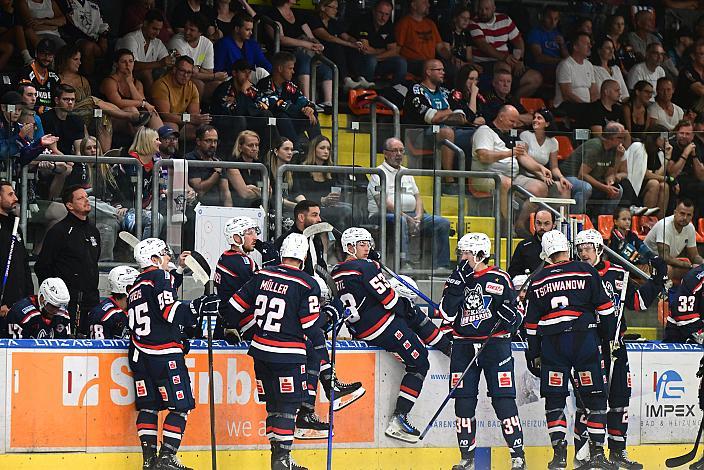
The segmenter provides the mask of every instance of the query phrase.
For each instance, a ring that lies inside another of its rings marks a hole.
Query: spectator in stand
[[[99,278],[98,262],[101,244],[99,231],[89,219],[91,208],[86,190],[79,186],[70,186],[62,192],[62,201],[68,213],[64,219],[55,225],[48,231],[35,265],[35,272],[40,284],[47,278],[58,277],[64,280],[70,294],[68,309],[73,325],[80,324],[79,333],[87,334],[86,314],[99,302],[98,282]],[[80,322],[76,318],[76,313],[80,310]]]
[[[214,7],[216,11],[216,23],[217,29],[221,31],[223,35],[223,38],[230,35],[234,26],[233,23],[235,16],[245,13],[252,18],[256,16],[255,10],[248,4],[247,0],[235,0],[236,5],[233,4],[233,0],[216,0],[214,3]]]
[[[652,85],[647,81],[639,81],[634,85],[629,101],[623,104],[624,125],[629,132],[632,138],[641,138],[648,129],[651,122],[648,113],[648,109],[650,105],[650,100],[654,93]]]
[[[42,115],[42,121],[45,132],[59,137],[58,148],[60,152],[66,155],[77,155],[80,146],[80,142],[88,132],[81,118],[72,113],[75,105],[76,97],[75,89],[71,85],[62,84],[57,87],[54,106],[53,108]]]
[[[521,132],[520,137],[521,141],[525,143],[528,155],[542,167],[536,175],[547,185],[549,193],[564,198],[569,198],[571,193],[572,185],[562,174],[559,168],[558,161],[558,155],[559,145],[557,141],[554,137],[548,137],[545,132],[553,123],[553,117],[551,112],[544,108],[534,112],[532,125],[533,131],[525,131]],[[550,176],[543,168],[549,168]]]
[[[418,77],[423,77],[423,68],[426,61],[440,57],[446,60],[450,60],[450,52],[447,44],[443,42],[438,29],[434,21],[428,17],[429,11],[429,0],[411,0],[408,5],[410,10],[395,24],[395,37],[400,49],[400,55],[407,60],[408,71]]]
[[[672,102],[672,98],[674,94],[674,88],[672,80],[666,77],[663,77],[657,80],[656,92],[657,92],[655,100],[648,108],[648,115],[651,123],[650,127],[655,124],[662,126],[669,131],[673,130],[677,123],[683,119],[684,115],[684,111],[677,105]]]
[[[675,135],[671,160],[667,161],[667,175],[676,179],[680,187],[679,196],[695,201],[695,218],[697,219],[702,216],[704,207],[704,153],[694,141],[694,131],[692,123],[688,121],[680,121],[674,128]]]
[[[614,80],[618,82],[621,93],[620,98],[622,102],[629,98],[629,89],[626,85],[621,69],[615,59],[615,46],[613,40],[605,36],[593,51],[591,61],[594,67],[595,75],[595,84],[600,91],[604,81],[609,80]]]
[[[588,59],[591,54],[591,36],[583,32],[576,35],[572,43],[570,56],[559,63],[557,70],[557,84],[555,91],[554,106],[571,118],[579,116],[582,104],[594,102],[598,97],[599,91],[596,85],[596,76],[594,67]]]
[[[243,130],[237,137],[232,152],[232,157],[231,161],[247,163],[260,163],[259,157],[260,145],[260,137],[254,132],[250,130]],[[263,175],[261,171],[254,169],[240,169],[239,172],[246,185],[259,188],[263,188]],[[247,200],[241,199],[237,194],[233,194],[233,205],[236,207],[258,207],[261,203],[261,199]]]
[[[601,86],[599,99],[591,103],[584,105],[580,115],[577,120],[578,128],[587,128],[591,130],[592,134],[597,135],[601,134],[604,127],[609,122],[623,122],[623,110],[620,104],[620,97],[621,93],[619,83],[614,80],[605,80]],[[631,140],[627,138],[627,143]]]
[[[606,33],[605,37],[613,41],[615,62],[622,70],[629,70],[636,62],[636,58],[632,46],[624,42],[625,38],[625,21],[623,15],[612,15],[607,18],[605,28]]]
[[[618,123],[608,123],[600,136],[589,139],[576,148],[568,158],[560,162],[560,170],[573,185],[572,196],[576,200],[575,212],[582,213],[587,213],[586,202],[592,198],[599,201],[599,206],[590,213],[599,214],[612,213],[621,200],[624,193],[624,185],[631,185],[627,181],[627,173],[623,157],[625,150],[623,143],[626,137],[624,126]]]
[[[510,135],[511,130],[516,128],[520,125],[518,109],[510,105],[505,105],[499,111],[494,121],[479,127],[473,135],[472,156],[472,170],[481,171],[491,171],[499,173],[501,178],[501,199],[502,203],[501,212],[505,221],[510,205],[508,197],[508,191],[512,184],[523,187],[537,197],[545,197],[548,193],[547,185],[539,178],[543,177],[547,179],[551,178],[550,172],[539,164],[528,154],[526,145],[522,142],[516,144],[516,138]],[[496,190],[493,179],[477,178],[471,178],[470,181],[476,191],[491,192]],[[521,231],[528,232],[529,215],[531,211],[530,204],[524,204],[515,224]],[[522,170],[536,176],[528,176],[518,173]]]
[[[537,270],[544,262],[540,256],[542,250],[541,241],[544,234],[554,229],[556,224],[555,214],[545,209],[535,211],[534,224],[535,229],[533,235],[519,242],[514,251],[507,272],[513,278],[520,275],[529,275]]]
[[[25,0],[16,2],[17,9],[24,25],[24,33],[31,46],[36,49],[40,41],[45,38],[51,41],[55,49],[61,47],[67,43],[60,37],[59,28],[66,24],[66,19],[57,1],[55,0]]]
[[[485,98],[479,93],[479,71],[472,64],[467,64],[460,69],[457,75],[455,89],[450,93],[449,102],[450,109],[462,109],[466,115],[467,122],[475,126],[479,126],[485,124],[484,109],[486,102]]]
[[[109,24],[103,21],[98,3],[92,0],[66,0],[68,24],[63,29],[63,34],[68,43],[78,47],[83,57],[81,72],[88,76],[93,76],[95,69],[95,61],[105,55],[108,50],[108,36]]]
[[[37,92],[36,110],[41,114],[45,109],[53,106],[53,100],[56,88],[60,82],[60,78],[51,68],[56,52],[56,47],[52,41],[48,39],[43,39],[36,45],[36,58],[31,64],[21,69],[18,74],[16,82],[21,83],[26,82],[31,84]]]
[[[272,74],[257,83],[257,87],[266,100],[268,109],[277,119],[277,126],[279,133],[294,142],[296,148],[300,148],[304,138],[312,139],[321,133],[314,105],[292,81],[296,60],[293,54],[286,52],[279,52],[272,57]]]
[[[170,72],[155,82],[152,88],[152,94],[155,107],[160,114],[165,124],[170,126],[177,130],[182,126],[187,139],[192,139],[194,135],[194,127],[209,123],[212,119],[210,114],[201,113],[200,100],[197,88],[191,79],[194,69],[193,60],[187,56],[179,56]],[[189,122],[184,122],[182,116],[185,112],[191,116]]]
[[[673,34],[673,43],[667,51],[667,59],[663,65],[665,69],[667,76],[673,80],[673,82],[677,80],[679,75],[679,71],[689,64],[689,49],[694,44],[694,40],[691,31],[684,29],[680,29]]]
[[[6,69],[7,64],[15,50],[19,51],[24,64],[27,65],[31,63],[33,59],[28,50],[27,43],[23,27],[15,11],[12,0],[0,0],[0,51],[0,70]]]
[[[215,125],[222,133],[224,148],[232,148],[235,136],[245,129],[249,129],[259,132],[264,138],[266,147],[270,147],[270,142],[279,136],[275,126],[269,126],[268,119],[274,115],[268,110],[268,102],[250,80],[253,67],[244,59],[240,59],[232,65],[232,78],[219,86],[214,92],[211,108]]]
[[[506,62],[511,68],[512,73],[515,77],[520,78],[515,94],[519,97],[530,96],[534,94],[542,84],[542,78],[539,72],[526,68],[523,61],[525,50],[525,44],[518,29],[511,18],[506,15],[496,12],[494,0],[479,0],[477,16],[469,25],[469,30],[473,40],[473,52],[474,62],[483,68],[483,75],[487,77],[493,76],[493,67],[499,62]],[[512,47],[509,51],[509,42]]]
[[[531,125],[533,116],[521,105],[520,99],[511,93],[513,77],[508,67],[500,66],[495,66],[491,84],[491,89],[483,92],[484,102],[482,107],[484,117],[487,123],[493,121],[502,107],[506,105],[511,105],[519,111],[519,127]]]
[[[660,38],[654,33],[657,31],[655,15],[655,11],[648,9],[644,9],[637,12],[634,19],[634,30],[627,34],[626,41],[633,49],[637,61],[641,61],[646,60],[647,52],[647,48],[653,43],[661,43]]]
[[[175,54],[170,54],[165,45],[158,37],[164,24],[164,17],[161,11],[155,9],[147,12],[140,28],[127,34],[118,40],[116,46],[116,50],[126,49],[132,52],[134,63],[134,76],[140,80],[146,90],[151,90],[156,76],[162,73],[166,67],[173,67],[175,63]]]
[[[191,79],[195,85],[202,100],[207,102],[217,87],[228,78],[228,74],[224,72],[214,72],[214,58],[213,43],[203,35],[206,29],[206,21],[202,16],[196,15],[187,19],[181,32],[174,35],[168,43],[168,49],[177,51],[180,56],[189,56],[194,62],[194,72]]]
[[[281,136],[278,140],[274,141],[273,145],[267,156],[266,165],[269,171],[270,185],[272,195],[276,194],[277,185],[282,184],[282,202],[283,218],[292,217],[294,209],[298,201],[293,198],[291,191],[294,186],[294,177],[293,172],[289,171],[285,172],[280,179],[277,175],[278,168],[285,164],[290,164],[293,156],[294,145],[292,141],[284,136]],[[276,200],[270,200],[270,214],[272,214],[276,204]]]
[[[465,126],[469,124],[462,106],[451,110],[449,101],[450,95],[449,90],[441,86],[445,75],[443,63],[439,60],[433,59],[425,62],[423,68],[423,80],[419,83],[413,85],[406,95],[404,102],[404,124],[425,125],[415,144],[421,148],[427,149],[440,150],[442,168],[446,170],[454,170],[456,157],[453,151],[446,146],[441,146],[440,142],[446,139],[456,144],[467,151],[471,148],[471,130],[456,128],[454,126]],[[448,185],[442,188],[446,194],[457,194],[458,189],[454,178],[446,177],[443,181]],[[439,131],[435,133],[430,125],[440,125]]]
[[[36,109],[37,95],[37,90],[28,81],[23,81],[18,85],[17,92],[22,96],[22,104],[28,109],[33,111]],[[34,127],[33,134],[35,139],[43,136],[44,134],[43,126],[39,114],[35,112],[34,115]]]
[[[100,85],[100,91],[106,98],[108,102],[125,112],[136,113],[140,116],[137,121],[131,120],[129,123],[120,119],[114,120],[112,124],[116,132],[132,135],[137,127],[144,123],[143,118],[148,117],[147,126],[153,129],[157,129],[164,125],[156,109],[145,97],[144,87],[141,81],[134,76],[133,72],[135,63],[133,53],[127,49],[118,49],[115,54],[115,67],[114,72],[106,77]]]
[[[648,259],[654,255],[639,237],[631,228],[633,214],[629,208],[623,207],[617,207],[613,214],[613,229],[608,244],[609,247],[628,260],[635,264],[647,264]]]
[[[401,177],[401,188],[395,188],[395,177],[399,170],[405,168],[401,165],[405,152],[404,144],[401,140],[391,137],[384,142],[384,162],[377,167],[385,172],[386,196],[385,206],[387,222],[395,224],[394,203],[396,190],[401,191],[401,205],[400,209],[401,223],[401,245],[400,250],[401,266],[403,270],[413,269],[409,262],[409,242],[411,236],[423,234],[430,237],[432,244],[431,260],[433,269],[444,269],[449,268],[450,261],[449,244],[449,236],[450,224],[448,220],[438,215],[427,214],[424,210],[422,198],[413,176],[407,175]],[[380,179],[379,175],[371,175],[367,189],[368,209],[371,218],[378,218],[381,204]]]
[[[451,64],[458,70],[465,66],[473,63],[471,44],[471,37],[467,28],[471,20],[471,15],[469,7],[464,5],[458,5],[451,13],[451,23],[443,23],[444,27],[440,27],[441,38],[447,45],[451,52]]]
[[[668,129],[657,124],[655,124],[645,138],[644,143],[644,148],[647,155],[647,164],[639,194],[639,199],[642,206],[649,208],[659,208],[661,217],[667,212],[670,190],[670,185],[674,183],[673,178],[665,173],[666,163],[670,161],[672,157],[673,148],[667,138],[662,136],[668,132]]]
[[[704,70],[704,39],[698,39],[695,43],[691,51],[691,63],[681,70],[678,79],[673,100],[684,109],[693,109],[697,112],[704,112]]]
[[[395,39],[394,26],[390,20],[393,6],[390,0],[379,0],[375,5],[372,11],[353,22],[349,34],[358,39],[362,44],[361,51],[351,51],[352,58],[350,62],[352,69],[360,79],[363,86],[365,80],[368,84],[373,83],[376,75],[382,76],[390,74],[392,84],[401,83],[405,78],[407,71],[407,61],[399,54],[400,48]]]
[[[665,76],[665,72],[662,66],[665,56],[665,52],[663,46],[659,43],[652,43],[647,46],[645,60],[637,64],[630,69],[628,73],[627,81],[630,89],[634,87],[637,82],[643,80],[647,81],[652,85],[653,89],[656,88],[657,80]],[[651,102],[654,100],[651,95]]]
[[[590,36],[590,39],[593,35],[593,24],[592,20],[588,17],[583,17],[579,18],[572,24],[573,29],[573,33],[569,37],[575,37],[579,34],[582,33],[586,34]]]
[[[644,240],[645,245],[654,253],[661,257],[668,264],[668,276],[676,286],[682,278],[689,270],[698,266],[704,262],[697,249],[696,236],[696,231],[692,222],[695,209],[693,201],[685,197],[679,197],[673,215],[660,219],[651,229]]]
[[[297,18],[291,6],[296,4],[298,0],[272,0],[273,8],[270,13],[270,17],[279,24],[281,50],[289,52],[294,54],[296,67],[295,71],[298,82],[304,96],[309,98],[310,92],[311,59],[313,55],[323,52],[324,47],[313,35],[307,22],[300,13]],[[322,82],[323,98],[323,104],[332,104],[332,70],[326,65],[318,64],[317,74],[318,80]],[[274,35],[274,29],[267,24],[266,29],[269,36],[273,41]],[[316,108],[317,111],[323,108]]]
[[[546,5],[543,9],[540,18],[540,25],[533,28],[528,34],[526,40],[529,49],[526,62],[529,67],[540,72],[545,83],[554,84],[555,80],[557,66],[561,60],[566,59],[569,55],[565,44],[565,40],[558,28],[560,17],[559,9],[552,5]]]
[[[141,28],[147,13],[155,8],[155,0],[129,0],[122,15],[119,34],[122,36]],[[167,18],[163,16],[163,25],[157,37],[164,43],[168,42],[174,32]]]
[[[251,78],[254,83],[267,76],[271,73],[272,65],[265,56],[260,45],[256,40],[251,38],[253,31],[253,18],[247,14],[242,13],[235,16],[232,21],[233,27],[230,34],[226,36],[215,44],[215,70],[218,72],[224,72],[229,74],[233,69],[233,65],[238,61],[243,59],[253,66],[253,71],[254,75]]]
[[[204,18],[207,27],[203,33],[209,39],[214,42],[222,38],[222,33],[216,27],[216,13],[214,9],[201,0],[178,0],[174,5],[171,11],[170,17],[172,25],[176,33],[182,32],[185,27],[186,21],[195,17],[200,16]]]

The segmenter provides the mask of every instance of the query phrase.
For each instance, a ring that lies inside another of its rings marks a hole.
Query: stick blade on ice
[[[704,431],[704,419],[702,419],[693,449],[688,453],[684,455],[670,458],[667,459],[665,463],[667,468],[676,468],[682,466],[691,461],[696,457],[700,440],[702,436],[702,432]]]

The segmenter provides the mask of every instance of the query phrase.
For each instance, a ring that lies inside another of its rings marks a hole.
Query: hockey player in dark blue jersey
[[[248,354],[253,357],[258,391],[265,402],[267,411],[266,430],[271,446],[271,470],[305,470],[305,468],[295,463],[291,456],[294,437],[296,415],[308,392],[306,381],[306,363],[307,359],[306,334],[315,327],[320,315],[320,290],[315,280],[300,269],[308,253],[308,239],[301,234],[290,234],[282,243],[280,253],[282,261],[280,265],[262,269],[234,295],[236,309],[243,315],[253,314],[255,323],[252,340]]]
[[[138,414],[136,424],[144,459],[143,469],[168,470],[188,469],[178,461],[177,454],[185,429],[187,414],[196,406],[184,357],[188,349],[188,342],[184,334],[184,329],[194,327],[199,314],[217,315],[218,303],[217,296],[204,296],[188,304],[178,300],[174,277],[166,270],[170,259],[170,250],[162,240],[150,238],[138,243],[134,248],[134,257],[142,270],[128,294],[128,323],[131,333],[129,351],[129,363],[133,374]],[[158,411],[169,409],[163,424],[163,442],[157,459]]]
[[[525,469],[525,456],[523,446],[523,434],[516,402],[514,363],[511,351],[511,335],[517,331],[524,319],[516,307],[516,294],[508,274],[499,268],[487,266],[485,262],[490,256],[491,243],[487,235],[480,233],[467,233],[458,242],[457,248],[462,257],[458,266],[446,281],[440,306],[440,311],[444,319],[451,323],[454,338],[450,366],[450,387],[454,386],[483,343],[488,343],[474,365],[469,370],[456,390],[455,395],[456,432],[462,459],[452,470],[465,470],[474,469],[474,453],[476,441],[476,421],[475,414],[478,401],[480,376],[483,371],[496,416],[502,424],[501,429],[510,451],[512,469]]]
[[[528,290],[525,326],[528,345],[526,356],[530,370],[541,379],[541,396],[545,398],[546,419],[555,457],[548,465],[548,469],[565,469],[567,465],[567,452],[565,407],[570,381],[576,387],[575,392],[587,411],[586,422],[590,443],[590,460],[585,464],[590,468],[614,470],[618,468],[606,459],[603,448],[605,436],[607,404],[606,387],[607,380],[600,344],[614,337],[615,331],[614,307],[612,300],[606,292],[596,269],[586,263],[569,260],[570,245],[563,232],[554,230],[544,234],[541,241],[546,264],[534,277]]]
[[[71,334],[69,314],[66,309],[70,299],[69,291],[62,279],[58,278],[46,278],[40,286],[37,295],[30,296],[15,302],[6,315],[10,337],[18,339],[53,339],[68,338]]]
[[[117,266],[108,273],[108,282],[111,295],[103,300],[89,312],[87,319],[91,339],[129,339],[127,307],[127,293],[139,274],[138,270],[129,266]]]
[[[407,416],[420,394],[425,377],[429,369],[428,354],[425,346],[408,324],[406,318],[406,305],[389,284],[382,272],[378,263],[367,259],[370,251],[373,247],[373,240],[370,233],[366,229],[353,227],[345,230],[341,238],[343,249],[347,255],[346,260],[335,266],[332,273],[340,298],[347,309],[351,312],[346,321],[350,331],[355,338],[384,349],[397,355],[406,367],[406,372],[401,382],[400,389],[393,415],[385,432],[387,436],[412,443],[418,442],[420,432],[410,424]]]
[[[668,296],[670,312],[666,324],[663,342],[674,343],[691,343],[704,344],[704,320],[702,316],[704,309],[704,265],[699,265],[686,273],[682,278],[680,285],[671,289]]]
[[[627,411],[631,394],[630,370],[626,348],[622,340],[627,328],[623,307],[637,311],[646,310],[664,289],[667,266],[660,257],[652,258],[654,276],[640,287],[628,282],[627,272],[621,266],[602,259],[604,243],[602,235],[595,229],[582,230],[576,235],[575,242],[578,258],[596,268],[601,278],[603,286],[612,299],[616,310],[619,329],[617,343],[611,344],[607,341],[602,343],[606,371],[610,370],[612,359],[613,363],[609,389],[607,421],[609,456],[609,460],[623,469],[642,469],[643,465],[629,459],[626,452],[626,444],[628,424],[628,416]],[[584,408],[578,407],[575,422],[575,468],[588,462],[589,450]],[[625,288],[625,299],[621,298]],[[619,311],[621,316],[618,322]]]

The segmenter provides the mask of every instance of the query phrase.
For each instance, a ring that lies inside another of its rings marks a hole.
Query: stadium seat
[[[424,128],[411,128],[405,130],[404,137],[404,144],[409,157],[418,158],[422,159],[422,157],[428,156],[432,156],[435,151],[431,148],[419,148],[413,145],[425,130]],[[412,164],[409,160],[409,167],[422,168],[423,164]]]
[[[699,218],[698,221],[696,233],[696,242],[699,243],[704,243],[704,218]]]
[[[348,103],[351,113],[358,115],[366,115],[370,114],[370,108],[371,100],[379,95],[375,90],[367,89],[354,89],[348,91]],[[379,102],[377,105],[377,115],[393,115],[392,110]]]
[[[633,216],[632,221],[632,229],[638,236],[642,241],[646,236],[650,230],[658,221],[657,216]]]
[[[544,100],[541,98],[532,98],[524,97],[520,99],[520,104],[525,108],[528,113],[533,113],[538,110],[546,107]]]
[[[555,137],[558,143],[558,160],[563,160],[567,159],[574,149],[571,141],[569,137],[563,135],[559,135]]]
[[[601,234],[604,240],[610,240],[611,234],[613,230],[614,226],[613,215],[598,215],[598,230]]]

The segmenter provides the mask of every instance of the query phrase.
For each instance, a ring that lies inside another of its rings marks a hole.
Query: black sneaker
[[[177,454],[167,454],[165,453],[160,456],[156,464],[153,468],[156,470],[193,470],[195,469],[186,466],[181,463],[176,455]]]
[[[554,456],[552,460],[548,463],[548,469],[553,470],[565,470],[567,467],[567,440],[560,440],[557,444],[553,445]]]
[[[641,464],[628,458],[627,452],[624,448],[623,450],[611,450],[609,454],[609,460],[620,468],[628,470],[641,470],[645,467]]]
[[[362,397],[367,392],[362,386],[361,382],[346,383],[335,379],[335,393],[333,404],[333,410],[338,411],[350,405]],[[329,390],[326,390],[326,397],[330,398]]]
[[[321,421],[319,417],[315,413],[301,410],[298,414],[296,421],[296,427],[294,435],[296,439],[304,440],[327,439],[329,435],[330,429],[329,423]]]

